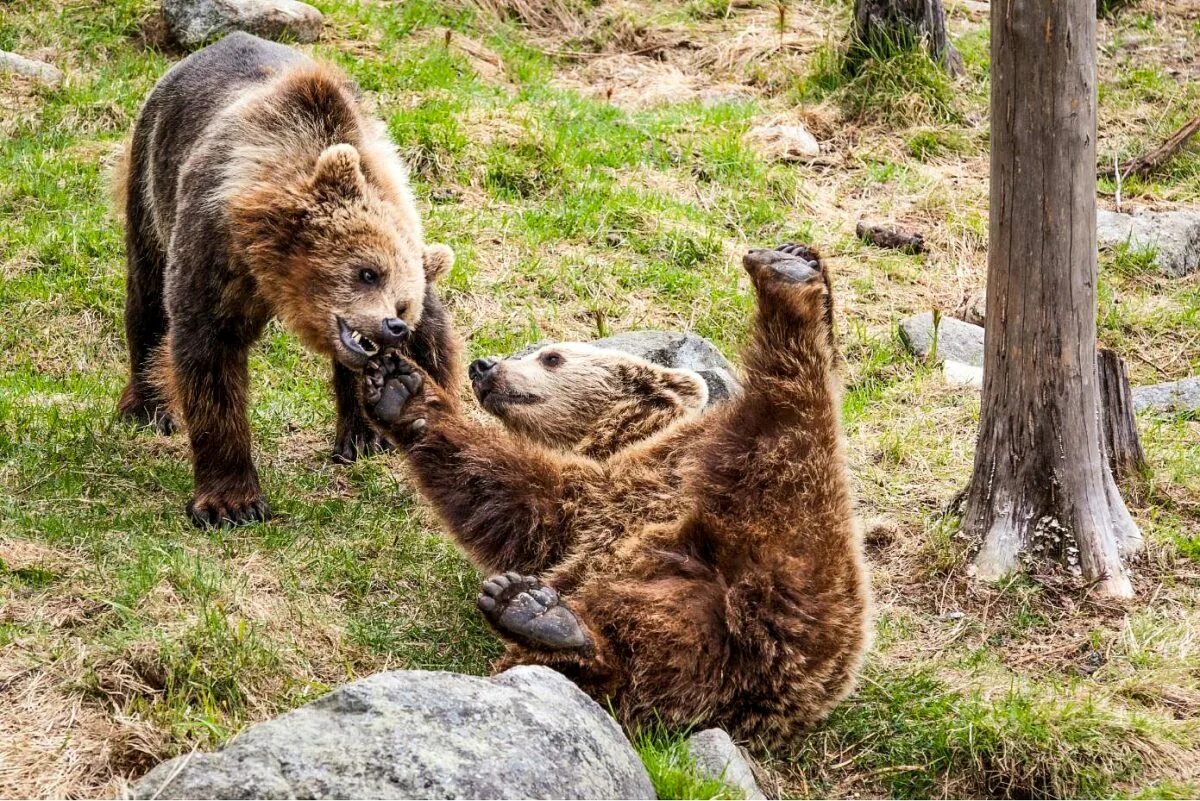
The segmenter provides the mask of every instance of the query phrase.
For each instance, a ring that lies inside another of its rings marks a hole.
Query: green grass
[[[640,328],[694,330],[733,355],[744,342],[754,304],[737,260],[744,247],[810,240],[832,258],[845,366],[843,409],[861,515],[889,521],[869,542],[880,616],[876,648],[861,687],[824,726],[766,762],[787,795],[1186,795],[1197,779],[1175,768],[1200,754],[1198,686],[1195,560],[1200,559],[1200,421],[1193,414],[1140,421],[1150,474],[1126,490],[1152,549],[1138,571],[1142,604],[1126,616],[1104,614],[1035,583],[979,588],[962,580],[963,550],[944,508],[969,474],[980,403],[904,353],[894,330],[899,317],[936,308],[951,315],[965,290],[982,287],[986,257],[987,25],[952,19],[968,75],[952,83],[920,52],[877,54],[850,71],[816,30],[844,31],[848,3],[786,8],[783,32],[807,31],[804,46],[723,61],[733,36],[751,28],[776,34],[777,6],[701,0],[637,12],[602,2],[571,5],[588,30],[579,41],[554,43],[510,14],[500,21],[469,3],[320,1],[330,32],[311,52],[341,64],[369,94],[412,170],[430,237],[451,244],[459,257],[443,291],[472,354],[505,353],[541,339],[576,339]],[[247,725],[308,701],[345,681],[390,667],[486,672],[501,649],[472,608],[479,577],[408,483],[399,457],[377,457],[347,468],[328,461],[334,419],[326,365],[275,324],[252,354],[254,455],[277,518],[268,524],[219,533],[194,531],[181,512],[191,490],[186,439],[158,437],[116,421],[114,408],[124,380],[122,231],[107,209],[105,169],[153,84],[178,56],[146,45],[153,0],[18,0],[0,5],[0,48],[45,56],[69,71],[66,85],[50,90],[0,75],[0,541],[0,682],[15,676],[0,704],[34,703],[39,714],[9,713],[28,731],[44,722],[52,736],[14,751],[0,733],[0,763],[39,752],[56,771],[17,767],[0,795],[107,795],[163,757],[224,742]],[[1151,270],[1148,254],[1119,249],[1102,257],[1099,318],[1101,341],[1121,352],[1138,384],[1200,374],[1200,295],[1194,281],[1168,281]],[[620,46],[633,21],[647,32],[686,36],[689,45],[665,53],[711,85],[740,84],[748,98],[714,103],[698,95],[647,107],[613,105],[577,80],[586,64],[555,52]],[[1101,57],[1101,152],[1128,157],[1171,132],[1200,94],[1175,74],[1166,49]],[[741,145],[744,132],[765,120],[808,112],[832,166],[769,163]],[[725,788],[696,778],[677,734],[660,733],[637,744],[663,797],[720,798]],[[1200,156],[1192,147],[1151,178],[1122,184],[1129,202],[1183,204],[1200,201]],[[851,233],[858,217],[903,219],[924,231],[930,252],[919,258],[863,246]],[[1063,643],[1106,654],[1102,668],[1083,675],[1074,654],[1054,656]],[[468,39],[498,56],[500,71],[484,70],[457,42]],[[1147,36],[1170,37],[1178,21],[1156,16]]]
[[[686,736],[658,729],[638,732],[633,738],[633,744],[647,770],[659,799],[736,799],[744,797],[739,791],[716,778],[701,776],[688,750]]]

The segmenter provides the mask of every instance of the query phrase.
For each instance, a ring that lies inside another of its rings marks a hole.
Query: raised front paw
[[[377,358],[370,360],[364,368],[362,380],[362,397],[364,409],[376,421],[385,426],[391,426],[401,421],[411,400],[420,393],[424,381],[419,370],[405,358],[393,351],[388,351]]]
[[[187,504],[187,512],[194,525],[200,528],[235,526],[268,521],[272,515],[270,508],[259,490],[255,489],[247,492],[212,493],[200,492]]]
[[[476,604],[492,625],[503,634],[534,644],[556,650],[583,648],[589,644],[589,638],[574,613],[561,603],[557,592],[552,588],[544,585],[536,578],[511,572],[490,577],[483,585]]]
[[[343,464],[351,464],[361,457],[366,457],[382,452],[393,450],[395,446],[384,436],[370,426],[363,418],[356,417],[340,425],[334,445],[333,461]]]

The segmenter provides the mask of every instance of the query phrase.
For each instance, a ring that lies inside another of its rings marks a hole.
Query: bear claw
[[[199,528],[214,528],[244,525],[259,522],[265,522],[271,519],[272,513],[265,499],[260,496],[244,502],[225,502],[218,499],[200,502],[193,498],[187,505],[186,511],[194,525]]]
[[[370,428],[363,420],[357,424],[352,424],[347,431],[338,436],[334,446],[333,461],[340,464],[352,464],[360,458],[393,450],[395,446],[384,437]]]
[[[575,649],[587,646],[590,642],[579,621],[571,610],[561,603],[557,591],[535,578],[510,572],[494,576],[484,582],[477,600],[477,607],[498,630],[521,639],[556,650]]]

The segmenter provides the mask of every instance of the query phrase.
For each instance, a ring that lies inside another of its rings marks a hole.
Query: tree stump
[[[1137,430],[1132,397],[1125,364],[1115,352],[1100,348],[1097,358],[1102,405],[1101,425],[1108,462],[1115,478],[1119,480],[1142,472],[1147,465]]]
[[[933,58],[953,77],[961,75],[964,68],[961,56],[949,42],[942,0],[855,0],[853,30],[854,45],[850,50],[865,48],[867,52],[923,44]]]
[[[1047,554],[1067,568],[1078,568],[1099,594],[1130,599],[1134,591],[1122,561],[1142,547],[1142,537],[1121,496],[1104,453],[1096,337],[1096,23],[1093,4],[1086,0],[993,0],[991,7],[991,178],[984,379],[980,427],[973,472],[963,508],[962,533],[982,539],[973,563],[978,578],[996,580],[1019,569],[1025,559]]]

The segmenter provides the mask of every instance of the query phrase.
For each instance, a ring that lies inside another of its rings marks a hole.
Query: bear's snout
[[[494,371],[499,361],[491,358],[482,358],[474,361],[468,366],[468,376],[473,382],[487,377]]]
[[[411,332],[410,328],[404,320],[399,318],[387,318],[382,321],[380,337],[386,345],[396,345],[408,338]]]

